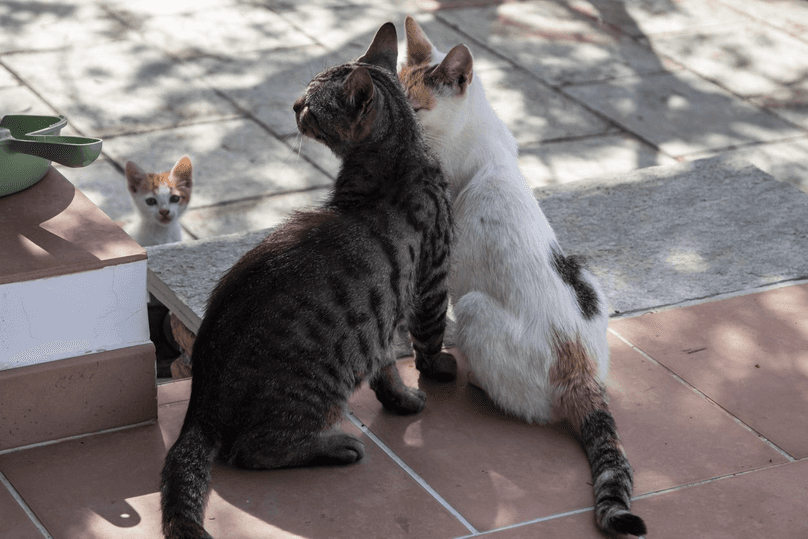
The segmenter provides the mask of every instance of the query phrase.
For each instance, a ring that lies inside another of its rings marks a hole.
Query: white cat
[[[455,337],[458,349],[467,357],[477,379],[473,382],[483,388],[498,406],[531,422],[544,423],[554,420],[567,420],[580,437],[593,471],[597,525],[607,533],[645,534],[646,528],[642,519],[629,512],[633,478],[606,401],[603,383],[609,364],[606,302],[597,280],[574,257],[565,257],[551,228],[521,174],[517,161],[518,150],[515,138],[489,105],[478,76],[473,71],[473,56],[464,45],[455,46],[447,55],[437,51],[411,16],[406,18],[407,60],[398,75],[424,127],[428,143],[438,155],[451,188],[456,231],[449,284],[457,322]]]
[[[182,156],[170,171],[158,174],[145,172],[137,165],[129,160],[126,164],[125,173],[130,194],[139,213],[141,219],[126,226],[125,231],[142,246],[147,246],[182,241],[183,235],[179,219],[188,207],[193,183],[192,163],[188,156]]]

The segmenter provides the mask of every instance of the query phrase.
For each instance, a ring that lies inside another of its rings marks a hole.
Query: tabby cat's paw
[[[329,464],[348,464],[353,463],[363,458],[364,454],[364,443],[360,440],[352,435],[340,433],[335,433],[324,437],[323,450],[321,456],[321,462]]]
[[[397,414],[404,415],[408,415],[417,413],[424,409],[426,398],[426,394],[419,389],[404,386],[404,390],[396,393],[394,397],[386,400],[383,404],[389,410]]]
[[[441,382],[447,382],[455,379],[457,375],[457,363],[455,357],[446,352],[442,352],[430,362],[416,360],[416,366],[421,373],[426,377]]]

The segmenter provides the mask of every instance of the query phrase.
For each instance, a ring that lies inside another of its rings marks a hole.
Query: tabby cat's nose
[[[302,110],[305,104],[304,101],[304,97],[301,97],[294,103],[293,108],[294,112],[297,114]]]

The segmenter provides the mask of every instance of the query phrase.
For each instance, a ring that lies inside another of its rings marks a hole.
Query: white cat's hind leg
[[[479,291],[472,291],[459,298],[453,307],[457,322],[456,337],[457,346],[467,358],[477,378],[479,384],[499,407],[530,422],[546,423],[551,420],[552,390],[548,381],[548,374],[550,357],[549,352],[541,347],[524,322],[502,307],[498,301]]]

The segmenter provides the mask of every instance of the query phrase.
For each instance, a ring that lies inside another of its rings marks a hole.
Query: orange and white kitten
[[[130,194],[140,215],[140,220],[125,226],[126,232],[142,246],[149,246],[182,241],[183,235],[179,219],[188,207],[193,183],[191,159],[187,155],[180,158],[170,171],[157,174],[144,172],[136,163],[128,161],[124,169]]]
[[[451,259],[449,286],[457,322],[455,337],[458,349],[467,357],[479,384],[501,408],[530,422],[545,423],[555,419],[567,419],[579,437],[590,461],[595,497],[596,525],[607,534],[645,534],[644,520],[630,512],[633,474],[608,407],[604,381],[609,365],[606,301],[596,278],[574,257],[565,255],[518,167],[516,140],[491,107],[473,65],[472,53],[461,43],[445,54],[437,50],[410,16],[406,19],[407,60],[398,75],[425,131],[427,142],[437,154],[450,186],[456,230]]]

